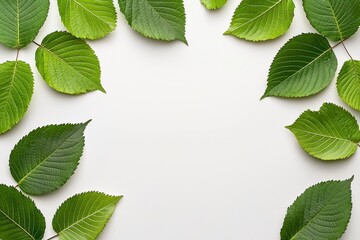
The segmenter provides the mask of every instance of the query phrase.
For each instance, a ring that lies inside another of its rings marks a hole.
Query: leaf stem
[[[16,61],[18,61],[20,49],[17,49],[16,57]]]
[[[60,235],[57,234],[47,239],[48,240],[54,239],[58,237]]]
[[[42,47],[40,44],[34,41],[32,42],[39,47]]]
[[[342,40],[341,42],[342,44],[349,57],[352,59],[350,60],[354,60],[350,53],[349,52],[346,46]]]

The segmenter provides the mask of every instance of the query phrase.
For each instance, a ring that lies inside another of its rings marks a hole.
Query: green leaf
[[[294,15],[294,10],[295,6],[292,0],[243,0],[234,13],[230,27],[225,33],[225,35],[232,35],[236,37],[252,41],[263,41],[276,38],[284,34],[289,28],[292,22]]]
[[[118,196],[118,197],[106,195],[98,192],[87,192],[85,193],[79,194],[72,197],[67,200],[60,206],[55,215],[52,222],[53,228],[58,235],[60,240],[95,240],[103,230],[111,217],[115,209],[117,204],[122,197],[123,196]]]
[[[1,134],[11,129],[14,125],[18,123],[25,114],[27,110],[31,100],[33,92],[33,88],[34,82],[32,73],[29,65],[21,61],[17,61],[13,62],[7,62],[0,65],[0,130],[0,134]]]
[[[346,110],[332,103],[325,103],[317,113],[309,110],[305,111],[295,122],[293,125],[287,127],[296,137],[303,149],[311,155],[322,160],[333,160],[344,159],[350,156],[356,152],[360,138],[360,132],[358,124],[355,118]]]
[[[337,67],[337,60],[332,48],[324,37],[318,34],[310,34],[303,34],[290,39],[280,50],[273,61],[269,72],[268,85],[263,98],[270,96],[284,97],[289,98],[304,97],[316,94],[328,86],[334,77]]]
[[[337,81],[337,87],[338,93],[342,100],[348,104],[350,106],[359,111],[360,111],[360,61],[352,60],[348,60],[350,61],[345,62],[339,74]]]
[[[68,94],[81,94],[96,90],[99,90],[105,92],[100,82],[100,66],[99,61],[93,50],[91,48],[85,41],[72,36],[70,33],[64,32],[55,32],[48,35],[36,51],[36,64],[40,73],[49,86],[56,90],[56,91]]]
[[[227,0],[201,0],[201,2],[207,9],[212,10],[218,9],[222,7],[226,4]]]
[[[91,39],[96,39],[101,38],[113,31],[116,27],[116,13],[113,1],[107,0],[103,1],[95,0],[58,0],[58,6],[61,19],[65,26],[71,34],[75,36],[80,38]]]
[[[3,185],[0,185],[0,239],[5,240],[41,240],[44,234],[45,230],[45,220],[43,215],[37,208],[34,203],[31,199],[25,196],[14,188]]]
[[[51,125],[36,129],[19,141],[12,151],[10,157],[10,168],[12,176],[17,182],[19,187],[28,194],[35,195],[45,194],[55,190],[64,185],[73,174],[77,167],[84,148],[84,130],[89,122],[81,124],[73,124]]]
[[[351,198],[351,183],[354,179],[353,178],[343,181],[330,181],[320,183],[309,188],[301,195],[297,199],[288,209],[281,232],[281,240],[308,240],[312,239],[321,240],[336,240],[340,238],[346,230],[348,224],[351,216],[352,205]]]
[[[171,41],[172,40],[179,40],[187,44],[185,36],[185,12],[183,2],[182,0],[119,0],[120,10],[125,16],[130,26],[135,30],[146,37],[161,40]]]
[[[335,41],[344,40],[355,34],[358,29],[360,25],[360,5],[358,0],[303,0],[303,4],[306,15],[310,22],[313,27],[320,33],[326,37],[330,39]]]
[[[49,10],[49,0],[4,0],[0,0],[0,42],[9,47],[19,49],[24,47],[34,40],[45,21]]]

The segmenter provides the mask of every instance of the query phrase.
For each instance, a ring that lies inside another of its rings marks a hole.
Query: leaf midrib
[[[72,224],[60,231],[58,234],[59,235],[63,232],[70,228],[71,228],[76,225],[83,221],[85,221],[85,219],[87,219],[91,217],[105,209],[112,205],[117,201],[115,199],[114,201],[103,207],[99,209],[91,214],[84,217],[78,220]]]
[[[300,132],[302,132],[315,135],[315,136],[319,136],[328,138],[337,140],[341,141],[346,142],[357,145],[358,143],[352,141],[348,139],[345,139],[332,136],[328,135],[326,135],[318,133],[302,130],[295,128],[293,129]]]
[[[52,155],[55,152],[70,138],[80,131],[81,131],[81,127],[80,129],[76,131],[68,137],[61,142],[55,149],[38,164],[28,173],[22,178],[18,181],[18,185],[19,185],[36,170],[48,160]]]
[[[304,66],[300,69],[298,70],[294,73],[289,76],[285,79],[283,80],[277,85],[269,90],[268,93],[264,94],[266,95],[270,94],[274,89],[276,89],[283,84],[289,79],[303,70],[311,65],[316,61],[322,57],[324,55],[333,49],[331,46],[330,48],[329,48],[318,56],[309,63]]]
[[[341,41],[345,40],[343,39],[343,35],[341,31],[340,26],[338,22],[338,20],[336,16],[333,8],[329,0],[325,1],[329,4],[330,8],[336,24],[339,32]]]
[[[285,0],[280,0],[273,5],[267,10],[263,12],[263,13],[259,15],[254,18],[251,19],[237,27],[232,30],[231,31],[231,32],[239,29],[245,25],[261,17],[266,14],[266,13],[270,11],[283,1]]]
[[[81,7],[92,15],[97,18],[101,21],[108,25],[110,25],[110,24],[95,14],[90,10],[77,1],[75,0],[69,0],[74,2]]]
[[[16,6],[17,6],[16,18],[17,22],[17,47],[21,46],[20,45],[20,18],[19,14],[20,16],[19,9],[19,0],[17,0]]]
[[[33,239],[35,240],[35,238],[27,231],[20,225],[14,220],[9,216],[1,209],[0,208],[0,213],[1,213],[8,219],[12,222],[22,230]]]

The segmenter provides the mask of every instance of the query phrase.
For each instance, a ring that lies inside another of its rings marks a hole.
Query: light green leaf
[[[49,9],[49,0],[4,0],[0,0],[0,42],[9,47],[19,49],[24,47],[34,40],[43,24],[46,19]]]
[[[62,21],[69,32],[73,35],[79,38],[92,39],[96,39],[101,38],[113,31],[116,27],[116,17],[117,19],[115,8],[112,0],[58,0],[58,5],[59,11]]]
[[[1,134],[11,129],[14,125],[18,123],[25,114],[27,110],[31,100],[33,92],[33,88],[34,82],[32,73],[29,65],[21,61],[17,61],[13,62],[7,62],[0,65],[0,130],[0,134]]]
[[[234,13],[230,27],[225,33],[227,35],[232,35],[244,39],[252,41],[263,41],[276,38],[284,34],[289,28],[293,19],[295,6],[292,0],[243,0]]]
[[[303,4],[306,15],[309,20],[311,24],[318,32],[332,40],[337,41],[344,40],[355,34],[358,29],[360,25],[360,5],[358,0],[303,0]]]
[[[60,92],[68,94],[82,94],[91,91],[98,90],[105,92],[100,82],[100,66],[99,61],[93,50],[91,48],[85,41],[74,37],[70,33],[62,32],[55,32],[48,35],[36,51],[36,64],[40,73],[49,86]]]
[[[0,185],[0,240],[41,240],[44,234],[45,230],[45,221],[44,217],[41,212],[37,209],[33,201],[29,198],[25,196],[14,188],[3,185]]]
[[[309,33],[296,36],[288,41],[280,50],[273,61],[269,72],[268,85],[263,98],[270,96],[284,97],[289,98],[304,97],[316,94],[328,86],[334,77],[337,67],[337,60],[332,48],[324,37],[318,34],[313,34]]]
[[[350,61],[345,62],[339,74],[337,81],[337,87],[338,93],[342,100],[348,104],[350,106],[359,111],[360,111],[360,61],[352,60],[348,60]]]
[[[211,10],[218,9],[222,7],[226,4],[227,0],[201,0],[201,2],[207,9]]]
[[[84,130],[89,122],[82,124],[73,124],[51,125],[36,129],[19,141],[12,151],[10,157],[10,167],[11,173],[21,189],[28,194],[33,195],[39,195],[48,193],[57,189],[66,183],[73,174],[77,167],[84,148]]]
[[[156,39],[169,41],[174,40],[179,40],[187,44],[185,36],[185,12],[183,2],[182,0],[119,0],[120,10],[125,16],[129,24],[132,28],[146,37]]]
[[[317,113],[309,110],[305,111],[295,122],[293,125],[287,127],[296,137],[303,149],[311,155],[322,160],[333,160],[344,159],[350,156],[356,152],[360,138],[360,132],[358,124],[355,118],[346,110],[332,103],[325,103]]]
[[[320,183],[309,188],[301,195],[297,199],[288,209],[281,232],[281,240],[308,240],[312,239],[321,240],[336,240],[340,238],[346,230],[348,224],[351,216],[352,205],[351,198],[351,183],[354,179],[353,178],[343,181],[330,181]]]
[[[67,200],[60,206],[55,215],[52,222],[53,228],[58,235],[60,240],[95,240],[103,230],[111,217],[115,209],[117,204],[122,197],[123,196],[116,197],[97,192],[87,192],[85,193],[79,194],[72,197]]]

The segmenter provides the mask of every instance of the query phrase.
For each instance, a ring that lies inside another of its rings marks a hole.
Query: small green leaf
[[[18,123],[25,114],[27,110],[31,100],[33,92],[34,79],[29,65],[21,61],[17,61],[13,62],[7,62],[0,65],[0,130],[0,134],[1,134],[11,129],[14,125]]]
[[[212,10],[218,9],[222,7],[226,4],[227,0],[201,0],[201,2],[207,9]]]
[[[96,90],[99,90],[105,92],[100,82],[100,66],[99,61],[93,50],[91,48],[85,41],[72,36],[70,33],[64,32],[55,32],[48,35],[36,51],[36,64],[40,73],[49,86],[57,91],[68,94],[81,94]]]
[[[120,10],[125,16],[130,26],[135,30],[146,37],[161,40],[171,41],[174,40],[179,40],[187,44],[185,36],[185,12],[183,2],[182,0],[119,0]]]
[[[89,122],[82,124],[73,124],[51,125],[36,129],[19,141],[12,151],[10,157],[10,168],[12,176],[17,182],[19,187],[28,194],[35,195],[45,194],[55,190],[64,185],[73,174],[77,167],[84,148],[84,130]]]
[[[337,41],[344,40],[355,34],[358,29],[360,25],[360,5],[358,0],[303,0],[303,4],[306,15],[309,20],[311,24],[318,32],[332,40]]]
[[[45,21],[49,10],[49,0],[4,0],[0,0],[0,42],[9,47],[18,49],[22,48],[26,46],[34,40]]]
[[[344,181],[330,181],[320,183],[309,188],[301,195],[297,199],[288,209],[281,232],[281,240],[307,240],[314,239],[318,240],[322,239],[331,240],[338,240],[345,232],[351,216],[352,205],[351,198],[351,183],[354,179],[352,178]]]
[[[311,155],[322,160],[333,160],[344,159],[350,156],[356,152],[360,138],[360,132],[358,124],[355,118],[346,110],[332,103],[325,103],[317,113],[309,110],[305,111],[295,122],[293,125],[287,127],[296,137],[303,149]]]
[[[296,36],[288,41],[280,50],[273,61],[269,72],[268,85],[263,98],[270,96],[284,97],[289,98],[304,97],[316,94],[328,86],[334,77],[337,67],[337,60],[332,48],[324,37],[318,34],[311,34],[310,33]]]
[[[72,197],[67,200],[60,206],[55,215],[52,222],[53,228],[58,235],[60,240],[95,240],[103,230],[111,217],[115,209],[117,204],[122,197],[123,196],[116,197],[97,192],[87,192],[85,193],[79,194]]]
[[[79,38],[90,39],[96,39],[101,38],[113,31],[116,27],[116,13],[113,1],[107,0],[58,0],[58,5],[59,11],[62,21],[67,29],[73,35]]]
[[[45,219],[41,212],[37,208],[34,203],[31,199],[25,196],[14,188],[3,185],[0,185],[0,240],[41,240],[44,234],[45,230]]]
[[[230,27],[225,33],[227,35],[232,35],[244,39],[252,41],[263,41],[276,38],[284,34],[289,28],[292,22],[294,15],[294,10],[295,6],[292,0],[243,0],[234,13]]]
[[[342,100],[348,104],[350,106],[359,111],[360,111],[360,61],[352,60],[348,60],[350,61],[345,62],[339,74],[337,81],[337,87],[338,93]]]

